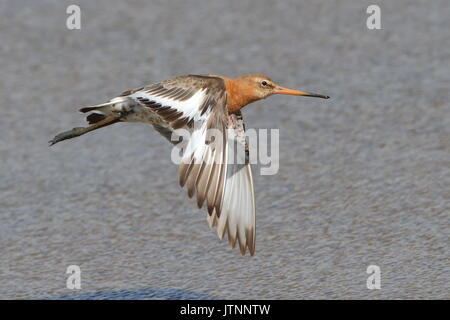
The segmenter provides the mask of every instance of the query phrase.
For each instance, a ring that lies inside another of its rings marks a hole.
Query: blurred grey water
[[[382,11],[382,30],[366,29],[366,8],[373,1],[269,1],[265,0],[155,1],[77,1],[82,11],[82,30],[66,29],[66,9],[73,1],[0,1],[0,110],[0,299],[39,298],[141,298],[350,299],[449,298],[450,124],[449,86],[450,82],[450,6],[447,0],[425,1],[377,1]],[[254,175],[257,206],[257,255],[241,257],[238,250],[232,250],[207,227],[205,216],[177,185],[177,168],[169,161],[171,145],[145,124],[119,124],[48,149],[47,142],[57,132],[85,124],[76,110],[81,106],[103,102],[123,91],[180,74],[211,73],[233,76],[253,72],[266,74],[287,87],[320,92],[332,96],[330,100],[275,96],[247,107],[243,112],[248,128],[280,128],[280,171],[273,176]],[[82,267],[82,290],[67,290],[65,269],[73,263]],[[366,267],[372,263],[381,267],[381,290],[366,289]]]

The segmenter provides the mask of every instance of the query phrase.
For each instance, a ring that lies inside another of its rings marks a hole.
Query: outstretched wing
[[[226,177],[223,189],[223,194],[221,210],[220,214],[208,215],[208,222],[211,227],[217,227],[217,231],[220,239],[227,233],[230,245],[234,248],[238,240],[241,252],[244,256],[247,246],[252,256],[255,252],[256,220],[255,200],[251,167],[249,160],[249,153],[242,113],[237,114],[231,114],[228,116],[227,129],[227,164]]]
[[[194,76],[190,76],[173,78],[163,82],[121,94],[132,99],[151,109],[163,120],[163,124],[156,124],[155,129],[168,139],[175,130],[180,128],[187,129],[190,134],[189,140],[185,142],[181,163],[179,169],[180,186],[186,186],[189,197],[196,196],[199,209],[205,204],[208,210],[208,221],[211,226],[216,226],[221,240],[226,232],[233,248],[238,240],[241,252],[244,256],[247,246],[253,256],[255,248],[255,207],[251,169],[246,158],[248,151],[245,140],[243,123],[241,115],[229,115],[226,106],[226,90],[224,80],[218,77],[208,76]],[[236,143],[245,149],[244,155],[237,153],[238,160],[234,151]]]

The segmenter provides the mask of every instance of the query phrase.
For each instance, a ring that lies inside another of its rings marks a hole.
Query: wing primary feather
[[[214,209],[213,202],[215,194],[212,193],[215,191],[215,190],[210,189],[211,186],[216,177],[215,173],[218,165],[216,163],[212,163],[211,166],[211,170],[206,189],[207,191],[206,202],[207,200],[207,208],[209,215],[211,215]]]
[[[181,164],[179,168],[179,182],[181,187],[184,187],[188,175],[190,170],[191,170],[191,165],[194,160],[194,156],[192,154],[189,159],[189,161],[183,162]]]
[[[202,208],[205,198],[200,195],[199,189],[198,185],[201,178],[203,174],[206,163],[203,161],[200,168],[198,175],[195,182],[195,186],[197,191],[197,204],[198,208]]]

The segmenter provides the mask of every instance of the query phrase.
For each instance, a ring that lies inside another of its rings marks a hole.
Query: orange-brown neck
[[[250,103],[260,99],[254,92],[254,89],[245,79],[237,78],[234,79],[223,77],[226,86],[227,94],[227,108],[229,113],[233,113],[238,112],[241,108]]]

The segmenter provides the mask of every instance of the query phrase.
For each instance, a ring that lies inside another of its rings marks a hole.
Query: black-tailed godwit
[[[221,240],[226,233],[233,249],[238,241],[243,256],[248,248],[251,255],[255,253],[255,201],[250,163],[246,159],[241,163],[229,158],[229,148],[233,148],[236,143],[241,145],[249,155],[241,109],[248,104],[275,94],[306,96],[328,99],[328,96],[284,88],[278,85],[265,75],[251,74],[234,79],[215,75],[191,75],[175,77],[165,81],[127,91],[106,103],[79,109],[83,113],[91,112],[86,119],[90,127],[76,128],[59,134],[50,141],[51,145],[64,140],[76,137],[93,130],[118,122],[142,122],[152,124],[157,131],[170,140],[173,132],[181,127],[191,133],[179,170],[179,178],[181,186],[186,186],[189,197],[196,195],[199,209],[205,202],[208,212],[207,219],[210,227],[217,227],[218,236]],[[223,141],[219,147],[208,140],[206,131],[214,129],[222,133]]]

